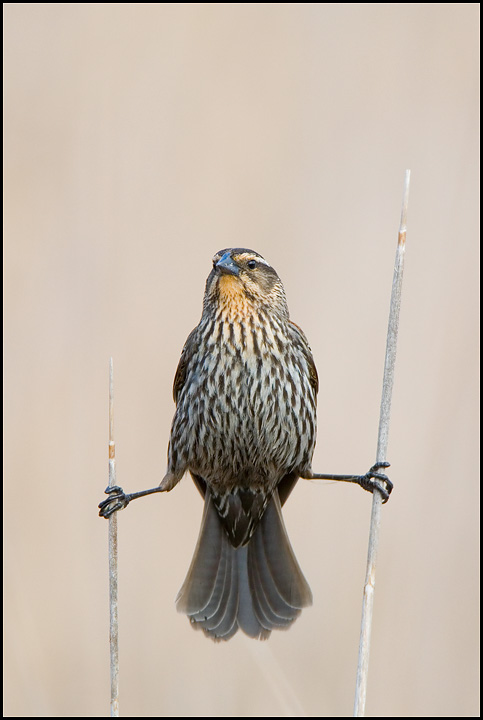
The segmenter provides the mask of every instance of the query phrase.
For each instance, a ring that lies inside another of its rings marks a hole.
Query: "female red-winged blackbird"
[[[187,614],[195,628],[202,628],[212,639],[230,639],[240,628],[251,637],[268,638],[272,629],[287,628],[312,601],[311,591],[294,555],[282,520],[281,508],[299,478],[321,477],[357,482],[368,490],[377,487],[386,501],[393,486],[385,475],[375,466],[364,476],[315,475],[310,468],[316,440],[316,398],[319,380],[308,342],[300,328],[290,320],[284,289],[276,271],[257,253],[244,248],[220,250],[213,258],[213,268],[207,280],[201,321],[188,337],[176,373],[173,390],[176,406],[168,452],[168,471],[159,487],[126,496],[120,488],[107,488],[111,496],[99,505],[105,518],[138,497],[155,492],[172,490],[188,470],[204,499],[204,511],[199,538],[190,569],[176,600],[178,610]]]

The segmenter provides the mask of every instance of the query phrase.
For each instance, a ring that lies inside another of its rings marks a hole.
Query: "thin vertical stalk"
[[[109,592],[110,614],[110,672],[111,692],[110,713],[112,717],[119,717],[119,681],[118,676],[119,670],[118,635],[118,554],[117,531],[117,513],[113,513],[109,519]],[[109,488],[116,485],[115,447],[114,438],[114,402],[113,361],[110,357],[109,370]]]
[[[386,461],[392,393],[393,387],[402,285],[405,248],[410,171],[406,169],[401,218],[393,279],[386,348],[386,352],[380,415],[376,461],[378,464]],[[375,572],[378,546],[382,498],[379,492],[374,492],[373,497],[369,541],[368,556],[364,588],[358,664],[354,708],[354,717],[364,717],[366,699],[367,683],[375,581]]]

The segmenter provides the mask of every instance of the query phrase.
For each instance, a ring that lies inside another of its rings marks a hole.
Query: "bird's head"
[[[263,257],[253,250],[242,248],[229,248],[219,251],[213,258],[213,268],[207,280],[204,303],[210,307],[216,306],[229,314],[242,314],[253,312],[262,308],[288,318],[288,311],[284,289],[281,281],[276,272]]]

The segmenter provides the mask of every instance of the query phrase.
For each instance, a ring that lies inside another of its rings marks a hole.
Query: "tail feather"
[[[264,627],[283,628],[289,626],[300,614],[302,608],[312,603],[311,591],[295,558],[283,522],[278,494],[275,493],[267,509],[259,531],[253,538],[249,553],[249,565],[256,602],[254,602],[255,611]]]
[[[258,566],[264,568],[265,573],[270,575],[273,581],[273,586],[277,592],[279,602],[285,603],[287,608],[301,609],[312,604],[312,593],[295,556],[284,525],[278,493],[274,493],[260,525],[260,530],[263,540],[259,541],[259,559]],[[267,588],[272,586],[267,583]]]
[[[283,627],[291,624],[300,613],[301,609],[296,609],[286,603],[279,593],[273,578],[268,568],[264,554],[262,543],[258,542],[259,547],[255,547],[251,554],[250,572],[251,586],[254,592],[253,605],[260,622],[264,627]]]
[[[190,620],[196,629],[202,629],[214,637],[228,639],[237,631],[238,627],[236,623],[238,602],[238,590],[237,567],[236,563],[232,562],[231,554],[232,549],[229,544],[224,541],[223,532],[221,538],[221,553],[219,570],[214,583],[210,600],[207,606],[194,613],[189,614]]]
[[[260,625],[261,626],[268,629],[283,628],[291,624],[302,611],[291,608],[286,608],[285,605],[280,606],[276,597],[274,602],[272,589],[260,579],[260,574],[257,568],[252,565],[250,574],[252,579],[253,595],[253,607]],[[273,580],[270,579],[270,584],[273,585]]]
[[[199,614],[214,600],[220,599],[216,592],[218,577],[224,577],[225,564],[222,559],[226,556],[226,549],[223,540],[224,532],[212,505],[211,496],[207,492],[200,533],[197,544],[187,576],[176,598],[177,610],[191,616]],[[225,549],[225,556],[222,555]]]
[[[238,594],[237,625],[251,638],[266,637],[271,633],[266,634],[266,628],[261,624],[257,615],[254,610],[252,586],[249,575],[249,546],[246,545],[236,549],[231,547],[233,560],[237,564],[238,570]]]
[[[190,568],[176,601],[178,611],[186,613],[194,627],[201,629],[209,636],[216,640],[227,640],[240,629],[251,637],[263,639],[268,638],[272,630],[285,628],[291,625],[300,614],[302,608],[312,604],[311,591],[293,553],[282,519],[280,501],[276,490],[261,520],[248,544],[238,548],[232,546],[220,521],[208,489],[205,495],[205,505],[200,534]]]
[[[220,604],[217,611],[208,622],[202,624],[198,623],[201,629],[205,629],[212,637],[227,640],[233,636],[238,630],[237,619],[238,596],[237,587],[237,568],[236,564],[227,560],[227,567],[228,571],[225,576],[225,582],[221,594]],[[230,554],[231,547],[224,543],[226,549]]]

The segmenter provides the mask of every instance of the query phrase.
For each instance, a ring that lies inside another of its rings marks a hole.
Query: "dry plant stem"
[[[402,210],[393,280],[389,318],[379,426],[376,462],[380,463],[386,460],[392,392],[393,387],[402,285],[406,234],[406,227],[410,171],[406,169]],[[356,689],[353,716],[364,717],[366,697],[374,593],[375,577],[382,499],[380,493],[375,490],[373,497],[367,565],[363,596],[363,601]]]
[[[110,668],[111,692],[110,713],[112,717],[119,717],[119,682],[118,678],[119,670],[118,641],[118,556],[117,533],[117,513],[113,513],[109,520],[109,591],[110,613]],[[109,372],[109,487],[116,485],[115,450],[114,435],[113,390],[113,361],[110,357]]]

